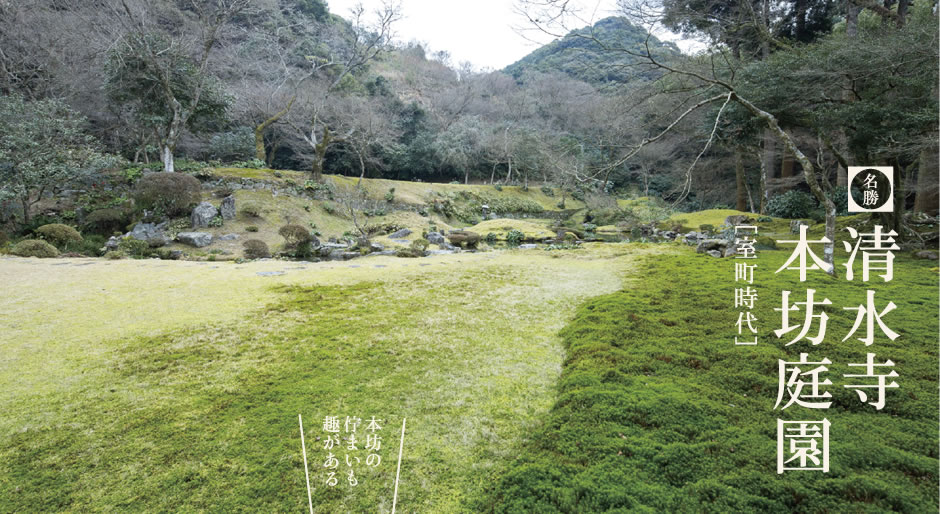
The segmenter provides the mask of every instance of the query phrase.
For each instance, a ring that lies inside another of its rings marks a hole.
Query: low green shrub
[[[243,243],[244,250],[243,254],[246,259],[261,259],[270,257],[270,252],[266,243],[260,240],[254,239],[250,239]]]
[[[132,237],[125,237],[118,243],[118,249],[127,255],[136,258],[143,258],[148,257],[153,254],[153,250],[147,241],[139,240]]]
[[[12,247],[11,254],[23,257],[54,258],[59,256],[59,251],[53,245],[41,240],[30,239],[21,241]]]
[[[245,231],[254,233],[259,231],[259,227],[252,225],[245,227]]]
[[[553,197],[554,195],[554,190],[550,187],[546,186],[542,186],[540,189],[542,193],[546,195],[546,196]]]
[[[105,208],[93,211],[85,217],[84,224],[85,231],[104,235],[110,235],[116,232],[121,232],[125,230],[130,221],[130,215],[126,210],[118,208]]]
[[[384,197],[386,202],[390,203],[394,202],[395,190],[394,186],[386,192]]]
[[[252,203],[247,203],[239,209],[246,216],[253,218],[257,218],[261,217],[261,208],[259,205]]]
[[[506,237],[506,242],[511,246],[517,246],[522,243],[525,238],[525,234],[517,229],[513,229],[508,231]]]
[[[109,260],[120,260],[126,258],[127,254],[124,252],[119,250],[117,251],[111,251],[105,254],[105,258]]]
[[[68,248],[71,243],[71,245],[80,244],[83,240],[81,234],[71,226],[56,223],[44,225],[36,229],[36,233],[43,239],[64,250]]]
[[[715,226],[711,224],[703,224],[699,225],[699,232],[709,233],[713,233],[715,230]]]

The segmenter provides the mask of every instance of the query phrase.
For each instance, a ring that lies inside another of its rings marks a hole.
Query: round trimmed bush
[[[79,232],[70,226],[56,223],[44,225],[36,229],[36,232],[45,240],[58,247],[62,247],[67,248],[69,244],[77,244],[82,243],[83,239]]]
[[[161,172],[146,175],[138,182],[135,192],[134,198],[140,208],[160,211],[169,217],[187,215],[194,206],[201,201],[201,183],[191,175],[180,173]]]
[[[244,249],[244,257],[248,259],[261,259],[270,257],[270,252],[268,246],[263,241],[255,239],[245,241],[243,244]]]
[[[123,232],[130,221],[128,213],[125,210],[113,208],[106,208],[93,211],[86,216],[84,224],[86,231],[98,234],[112,235],[115,232]]]
[[[309,231],[301,225],[285,225],[280,228],[278,232],[286,241],[287,246],[292,247],[296,247],[310,242],[312,238]]]
[[[59,251],[53,246],[45,241],[39,240],[23,240],[16,244],[11,251],[12,254],[23,257],[53,258],[59,256]]]

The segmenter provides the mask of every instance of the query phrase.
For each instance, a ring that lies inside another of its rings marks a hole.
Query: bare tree
[[[140,3],[132,5],[128,0],[120,0],[118,20],[122,23],[124,34],[117,42],[120,50],[112,55],[118,60],[115,72],[124,94],[137,95],[139,101],[146,103],[157,101],[164,103],[166,114],[159,126],[161,154],[165,172],[174,172],[174,151],[190,120],[200,109],[204,94],[209,86],[209,61],[214,49],[220,41],[221,31],[233,17],[245,11],[251,5],[251,0],[233,0],[195,1],[190,5],[198,21],[199,36],[193,40],[185,34],[169,35],[159,26],[162,20],[157,6]],[[129,81],[137,82],[137,88],[130,87]],[[158,100],[152,97],[154,93],[160,96]]]
[[[384,3],[380,9],[376,10],[372,21],[367,20],[366,11],[361,4],[354,8],[352,14],[353,39],[345,50],[345,55],[335,60],[331,57],[332,64],[340,63],[338,70],[331,78],[324,78],[322,87],[314,94],[307,96],[304,108],[306,121],[302,124],[294,118],[289,122],[312,149],[311,173],[313,180],[321,181],[326,153],[332,144],[343,140],[350,133],[338,135],[323,114],[331,96],[340,86],[347,77],[364,67],[378,56],[389,44],[394,36],[393,26],[401,17],[400,5],[396,3]]]

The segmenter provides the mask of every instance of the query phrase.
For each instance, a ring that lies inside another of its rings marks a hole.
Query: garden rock
[[[800,226],[809,226],[809,224],[801,220],[792,220],[790,223],[790,231],[792,234],[796,234],[800,233]]]
[[[165,229],[168,224],[167,221],[159,224],[147,223],[137,223],[134,227],[126,236],[135,239],[148,242],[153,247],[157,247],[164,246],[168,242],[164,232]]]
[[[920,259],[933,260],[938,260],[938,253],[934,251],[927,250],[923,250],[917,252],[914,256]]]
[[[539,246],[536,244],[522,244],[518,246],[518,248],[524,250],[535,249]]]
[[[239,238],[239,234],[225,234],[227,235],[220,236],[218,239],[221,241],[230,241],[235,240]]]
[[[429,232],[426,239],[427,239],[429,243],[439,245],[446,242],[444,235],[438,232]]]
[[[198,248],[201,248],[210,245],[213,239],[211,234],[202,232],[182,232],[177,234],[177,238],[179,242]]]
[[[234,219],[236,215],[235,200],[234,196],[230,195],[222,200],[220,208],[221,214],[223,219],[227,220]]]
[[[717,250],[710,250],[706,252],[709,255],[713,257],[719,258],[722,257],[722,253]]]
[[[318,252],[321,257],[330,257],[333,252],[336,251],[342,252],[346,250],[348,246],[333,242],[328,243],[324,243],[319,247]]]
[[[218,211],[210,202],[202,202],[194,209],[191,216],[191,220],[193,228],[201,228],[208,227],[211,220],[218,215]]]
[[[111,236],[105,245],[106,250],[112,251],[113,250],[117,250],[122,239],[116,236]]]
[[[406,228],[397,231],[393,233],[388,236],[390,239],[400,239],[409,236],[412,232],[412,231]]]
[[[716,257],[720,257],[729,244],[728,240],[718,239],[707,239],[698,243],[696,250],[697,253],[708,253],[714,251],[717,253]]]

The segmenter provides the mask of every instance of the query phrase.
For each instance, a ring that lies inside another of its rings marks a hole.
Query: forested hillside
[[[127,1],[96,4],[66,0],[0,4],[0,66],[6,130],[25,133],[14,113],[61,109],[88,141],[79,145],[111,160],[96,165],[177,169],[176,160],[232,163],[309,171],[315,181],[324,172],[358,176],[443,182],[545,183],[572,191],[652,195],[685,209],[727,207],[764,213],[775,197],[792,189],[806,193],[822,212],[825,203],[802,179],[803,166],[784,141],[767,129],[764,120],[735,101],[720,112],[712,100],[676,119],[711,87],[729,84],[739,96],[771,115],[825,178],[821,191],[843,185],[846,163],[895,164],[904,190],[901,207],[935,210],[936,17],[926,3],[864,10],[848,18],[833,2],[780,4],[758,24],[746,13],[707,13],[707,6],[662,3],[662,25],[681,33],[705,38],[714,46],[699,56],[682,56],[672,43],[662,43],[626,17],[611,17],[574,30],[502,71],[482,72],[450,64],[444,52],[391,40],[400,13],[394,5],[377,12],[363,10],[346,19],[330,14],[323,0],[234,0],[192,3]],[[67,186],[74,174],[59,176],[49,187],[4,185],[6,198],[20,199],[3,210],[8,218],[25,197]],[[23,159],[24,151],[4,150],[4,162]]]
[[[663,74],[648,66],[641,57],[619,51],[615,53],[610,50],[628,50],[634,53],[646,52],[647,45],[652,53],[665,60],[680,54],[679,50],[674,43],[661,41],[642,28],[632,24],[625,17],[609,17],[595,23],[592,27],[585,27],[571,32],[563,38],[554,41],[534,51],[519,61],[507,67],[505,71],[521,81],[526,74],[534,71],[548,73],[560,71],[575,79],[599,86],[623,86],[635,81],[646,81],[658,78]]]

